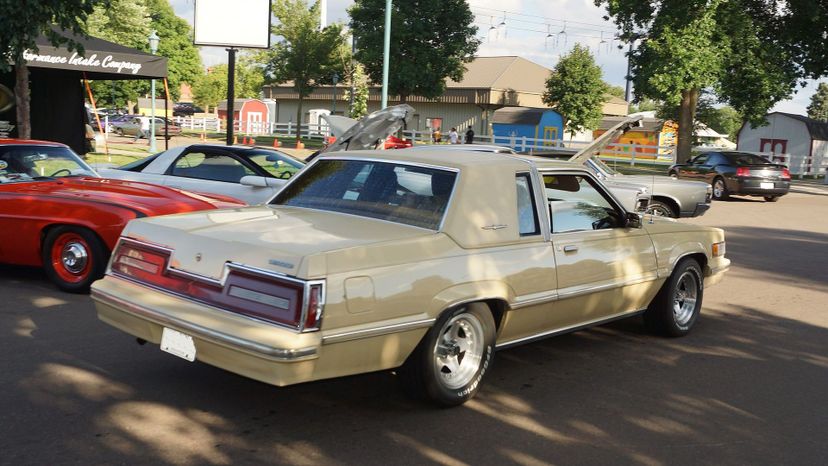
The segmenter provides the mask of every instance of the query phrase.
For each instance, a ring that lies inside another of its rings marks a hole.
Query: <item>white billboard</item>
[[[194,32],[194,45],[246,48],[268,48],[270,43],[270,21],[271,15],[270,0],[196,0],[195,5]]]

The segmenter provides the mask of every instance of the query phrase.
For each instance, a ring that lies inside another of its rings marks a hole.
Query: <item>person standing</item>
[[[150,122],[148,117],[143,116],[136,118],[136,119],[139,124],[139,128],[135,137],[132,142],[135,143],[138,139],[143,138],[149,139],[149,126]]]
[[[459,136],[456,130],[456,128],[452,127],[449,133],[449,140],[450,144],[458,144],[459,140]]]
[[[465,135],[465,143],[468,144],[473,144],[474,136],[475,134],[471,126],[470,126],[466,132]]]

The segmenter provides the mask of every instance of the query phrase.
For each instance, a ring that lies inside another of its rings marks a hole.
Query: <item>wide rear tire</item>
[[[444,407],[457,406],[474,397],[486,372],[492,367],[495,343],[495,324],[491,313],[485,305],[458,308],[444,312],[425,336],[401,368],[397,371],[405,393],[413,398],[424,399]]]
[[[765,196],[764,199],[767,202],[776,202],[779,200],[779,196]]]
[[[644,314],[645,323],[649,329],[655,333],[666,336],[677,337],[686,335],[694,325],[700,313],[703,297],[703,273],[698,261],[688,257],[677,264],[672,274],[650,304]]]
[[[60,226],[50,230],[44,240],[42,248],[42,263],[47,276],[61,290],[74,293],[84,293],[88,291],[92,282],[103,276],[108,258],[108,252],[101,240],[91,231],[85,228],[69,226]]]

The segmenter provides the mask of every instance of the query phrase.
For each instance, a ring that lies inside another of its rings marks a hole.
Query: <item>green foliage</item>
[[[694,126],[694,130],[699,128],[699,124],[703,124],[720,133],[728,136],[731,140],[735,141],[735,137],[742,124],[742,116],[732,107],[728,105],[722,105],[717,100],[714,94],[709,91],[702,91],[699,98],[695,114]],[[657,106],[656,116],[660,119],[678,121],[680,109],[678,105],[671,106],[663,103]]]
[[[144,51],[149,52],[148,42],[147,38],[151,31],[150,26],[151,22],[145,0],[111,0],[110,6],[98,5],[87,19],[87,30],[89,35],[122,45]],[[90,83],[98,108],[126,108],[128,103],[137,101],[138,96],[149,92],[149,83],[144,80],[103,80]]]
[[[194,83],[204,72],[198,49],[192,44],[193,30],[185,20],[175,15],[174,11],[168,0],[145,0],[151,19],[150,28],[156,30],[160,40],[157,54],[168,58],[168,81],[173,102],[179,98],[181,83]]]
[[[368,80],[363,65],[357,63],[353,71],[352,78],[354,91],[353,104],[349,111],[350,118],[358,119],[364,116],[368,113],[368,101],[369,95]],[[350,88],[346,93],[346,98],[350,101]]]
[[[625,88],[620,86],[612,85],[607,84],[607,94],[610,96],[617,97],[623,99],[625,98]]]
[[[399,95],[404,101],[407,96],[414,95],[434,99],[444,94],[446,77],[460,82],[465,71],[465,64],[472,60],[480,42],[476,37],[477,29],[473,24],[474,17],[466,0],[420,0],[393,2],[392,17],[388,90],[390,95]],[[376,83],[382,83],[385,0],[356,0],[350,11],[352,31],[357,45],[356,59],[364,65],[371,80]]]
[[[227,94],[227,83],[228,65],[220,64],[210,69],[208,73],[201,77],[194,83],[192,88],[194,100],[197,104],[205,108],[217,106],[220,101],[226,100]],[[264,82],[264,75],[263,68],[257,62],[255,55],[242,55],[237,61],[235,68],[235,98],[259,98]]]
[[[600,123],[602,116],[602,107],[609,87],[602,79],[602,72],[587,47],[577,43],[569,54],[562,57],[556,65],[546,82],[546,89],[543,95],[543,102],[557,110],[564,118],[566,130],[572,135],[580,131],[595,129]]]
[[[659,103],[651,98],[646,97],[642,97],[636,102],[630,105],[630,113],[634,113],[648,111],[653,111],[658,109]]]
[[[84,36],[86,18],[92,13],[95,6],[108,4],[106,0],[27,1],[22,5],[20,0],[0,0],[0,34],[0,71],[8,71],[13,64],[22,62],[23,54],[27,49],[37,50],[35,41],[42,33],[47,36],[51,44],[57,46],[64,45],[71,50],[80,49],[79,45],[59,35],[53,30],[52,26]]]
[[[342,53],[345,41],[342,31],[342,25],[332,24],[319,31],[319,6],[318,2],[309,8],[307,0],[273,0],[272,11],[278,21],[272,28],[272,33],[278,37],[276,42],[268,52],[265,73],[268,82],[279,83],[291,81],[300,97],[297,115],[297,138],[301,130],[302,100],[309,95],[318,85],[330,83],[334,74],[345,76]]]
[[[824,83],[820,83],[815,94],[811,97],[811,102],[807,109],[809,117],[818,120],[828,122],[828,84]]]

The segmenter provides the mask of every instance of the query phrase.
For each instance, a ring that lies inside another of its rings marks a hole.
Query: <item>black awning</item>
[[[167,58],[151,54],[93,37],[84,38],[65,31],[58,33],[65,37],[70,38],[83,46],[84,50],[83,54],[60,47],[55,47],[51,45],[47,37],[42,35],[36,40],[38,52],[28,51],[23,54],[28,66],[34,68],[46,68],[86,72],[89,79],[108,80],[162,78],[167,77]]]

